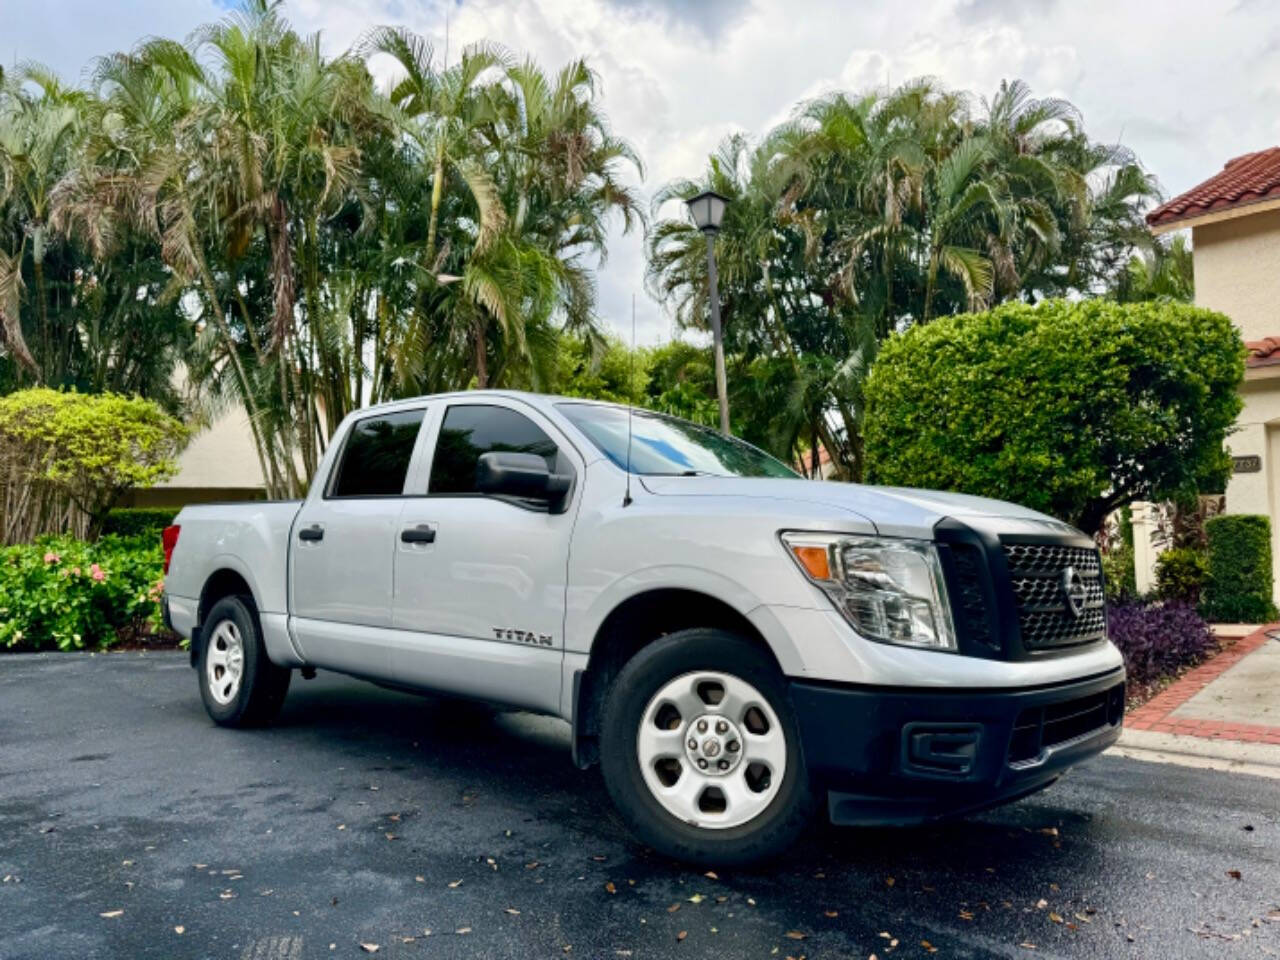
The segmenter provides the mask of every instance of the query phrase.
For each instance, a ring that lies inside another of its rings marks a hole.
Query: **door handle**
[[[301,529],[298,534],[299,539],[303,541],[316,542],[323,540],[324,534],[324,529],[318,525],[313,526]]]
[[[434,528],[425,524],[421,524],[415,527],[406,528],[401,531],[400,538],[403,543],[434,543],[436,532]]]

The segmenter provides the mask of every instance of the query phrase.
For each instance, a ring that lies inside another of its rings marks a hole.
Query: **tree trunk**
[[[431,202],[424,266],[430,271],[434,262],[438,223],[439,209],[442,197],[444,157],[444,142],[442,137],[437,144],[434,166]]]
[[[487,342],[484,321],[482,317],[477,317],[474,324],[477,389],[484,389],[488,388]]]

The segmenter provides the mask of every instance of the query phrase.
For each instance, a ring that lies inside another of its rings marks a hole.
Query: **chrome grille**
[[[1093,548],[1039,543],[1013,543],[1003,545],[1012,589],[1016,599],[1023,646],[1029,650],[1063,647],[1091,642],[1105,636],[1105,604],[1099,555]],[[1083,580],[1085,596],[1080,616],[1072,616],[1063,587],[1064,571],[1072,566]]]

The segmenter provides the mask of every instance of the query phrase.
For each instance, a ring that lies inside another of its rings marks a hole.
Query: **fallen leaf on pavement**
[[[800,931],[793,930],[785,933],[785,937],[795,940],[803,940],[807,938],[807,934]]]
[[[1240,870],[1236,869],[1226,871],[1226,875],[1231,878],[1237,880],[1242,880],[1242,874]]]
[[[380,947],[378,944],[372,943],[361,943],[360,946],[363,951],[367,953],[375,953],[379,951]]]
[[[605,882],[604,889],[610,894],[616,894],[617,891],[616,886],[612,881]]]
[[[117,909],[100,913],[100,917],[107,918],[113,918],[121,916],[125,912],[121,909]]]
[[[694,893],[691,897],[687,898],[687,901],[696,905],[701,903],[705,898],[702,894],[698,893]]]
[[[459,879],[448,883],[448,887],[451,889],[455,889],[463,883],[463,879]]]
[[[521,911],[515,908],[509,907],[505,908],[505,912],[510,915],[516,916],[520,915]]]
[[[680,903],[673,903],[668,909],[668,913],[674,913],[680,909]]]
[[[1050,911],[1048,915],[1049,920],[1054,923],[1061,924],[1064,922],[1064,918],[1055,912]]]
[[[893,887],[896,882],[895,878],[891,876],[887,876],[885,879],[885,884],[889,887]]]
[[[468,927],[461,927],[455,931],[457,935],[466,935],[472,932],[472,928]]]
[[[704,873],[705,877],[712,880],[719,880],[718,875],[713,871],[708,871]]]
[[[932,945],[928,940],[921,940],[921,947],[931,954],[937,952],[937,948]]]
[[[185,927],[182,925],[177,925],[173,928],[175,933],[175,934],[182,935],[185,931]]]
[[[824,910],[824,916],[828,918],[835,918],[839,916],[838,911],[832,910]]]
[[[687,931],[683,930],[677,933],[676,938],[678,942],[682,941],[688,936]]]
[[[419,883],[425,883],[425,877],[420,875],[416,875],[414,879]]]

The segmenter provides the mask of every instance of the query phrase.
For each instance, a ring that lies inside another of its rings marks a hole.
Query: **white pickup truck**
[[[1108,640],[1100,559],[1090,539],[1051,517],[1006,503],[961,495],[810,481],[748,444],[681,420],[609,404],[488,390],[427,397],[367,408],[349,416],[336,431],[306,500],[187,507],[166,532],[165,613],[174,629],[189,638],[204,704],[216,724],[239,726],[269,721],[282,704],[293,671],[332,670],[400,689],[472,698],[564,718],[571,726],[572,758],[582,768],[599,761],[608,791],[636,836],[666,854],[705,863],[742,863],[778,853],[794,841],[820,801],[837,824],[910,823],[972,811],[1028,795],[1118,739],[1124,705],[1123,658]]]

